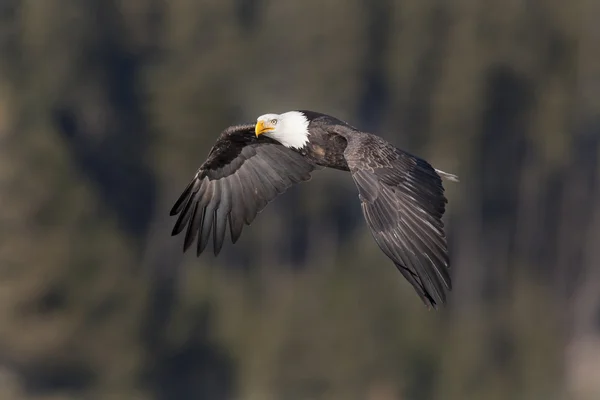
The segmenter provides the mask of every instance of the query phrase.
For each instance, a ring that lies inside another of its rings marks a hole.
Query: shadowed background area
[[[325,0],[0,0],[0,399],[177,399],[252,400],[599,399],[600,395],[600,73],[598,5],[591,1],[454,0]],[[259,114],[306,108],[334,115],[430,161],[437,168],[460,175],[461,184],[445,183],[449,203],[446,216],[454,285],[447,308],[431,313],[375,243],[363,220],[355,186],[347,173],[323,170],[271,203],[234,246],[227,242],[220,256],[181,254],[182,237],[172,238],[169,209],[206,156],[220,131],[232,124],[253,122]]]

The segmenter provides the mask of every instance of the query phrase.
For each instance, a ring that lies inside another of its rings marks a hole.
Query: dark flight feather
[[[347,162],[358,189],[364,215],[374,238],[381,249],[395,264],[402,274],[413,286],[425,304],[433,308],[446,301],[446,291],[451,289],[448,252],[444,231],[444,225],[441,219],[447,202],[441,180],[433,168],[426,162],[394,147],[376,136],[357,132],[344,134],[348,142],[345,152]]]
[[[298,153],[265,136],[255,137],[254,125],[233,126],[223,132],[211,150],[207,159],[172,207],[170,215],[178,215],[172,234],[177,235],[187,227],[184,240],[184,251],[188,249],[197,238],[197,256],[204,251],[212,234],[214,255],[218,255],[224,243],[227,223],[229,221],[231,239],[234,244],[240,237],[244,223],[249,226],[258,214],[267,204],[294,184],[311,179],[310,173],[317,167]]]

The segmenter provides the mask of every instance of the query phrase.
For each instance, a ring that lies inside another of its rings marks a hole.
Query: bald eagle
[[[313,171],[325,167],[349,172],[355,182],[365,219],[377,244],[393,262],[429,308],[446,301],[446,291],[451,290],[447,244],[442,219],[447,201],[440,177],[457,182],[456,176],[433,168],[428,162],[395,147],[378,136],[363,132],[336,118],[325,114],[303,110],[261,115],[256,123],[229,127],[222,132],[207,158],[171,209],[171,216],[178,215],[171,235],[178,235],[186,228],[183,249],[184,253],[197,239],[197,256],[204,252],[212,232],[214,254],[218,255],[222,247],[228,225],[232,242],[237,242],[244,224],[250,225],[258,213],[274,198],[296,183],[309,180]]]

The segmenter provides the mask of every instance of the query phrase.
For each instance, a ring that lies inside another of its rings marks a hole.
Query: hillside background
[[[0,400],[104,399],[325,400],[600,399],[600,52],[599,3],[593,1],[435,0],[0,0]],[[219,132],[228,125],[254,121],[259,114],[305,108],[332,114],[429,160],[438,168],[460,175],[461,184],[446,184],[449,201],[446,222],[453,265],[454,290],[445,309],[430,313],[373,241],[363,219],[353,182],[345,173],[327,170],[275,200],[243,234],[236,246],[226,245],[221,256],[181,254],[182,238],[172,238],[169,209],[205,157]]]

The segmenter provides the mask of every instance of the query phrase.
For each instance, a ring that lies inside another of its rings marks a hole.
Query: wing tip
[[[192,180],[189,182],[185,188],[181,193],[170,210],[169,213],[170,216],[174,216],[180,213],[186,204],[188,199],[196,193],[199,188],[199,183],[201,183],[201,179],[197,173]]]
[[[421,298],[428,310],[438,311],[440,308],[444,307],[447,303],[445,296],[446,295],[439,297],[441,298],[436,301],[429,293],[425,293],[424,295],[420,295]]]
[[[449,181],[459,183],[460,181],[458,176],[454,174],[452,174],[442,171],[438,169],[435,169],[436,172],[440,177]]]
[[[176,236],[180,234],[183,228],[178,224],[176,223],[173,227],[172,231],[171,232],[171,236]]]
[[[187,251],[190,247],[192,244],[194,240],[189,240],[187,236],[186,237],[185,241],[184,239],[183,249],[183,253],[187,252]]]
[[[216,258],[220,253],[223,247],[225,241],[225,237],[221,240],[215,239],[213,235],[213,253]]]

